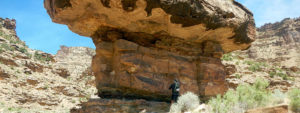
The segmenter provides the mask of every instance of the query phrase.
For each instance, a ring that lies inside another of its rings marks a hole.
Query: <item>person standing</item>
[[[173,84],[170,85],[169,89],[172,89],[171,103],[176,102],[177,103],[178,98],[180,95],[179,90],[180,92],[180,85],[179,81],[175,79]]]

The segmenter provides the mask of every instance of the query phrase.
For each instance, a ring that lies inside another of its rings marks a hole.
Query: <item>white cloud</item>
[[[290,17],[291,18],[300,17],[300,9],[299,4],[300,6],[300,0],[236,0],[244,5],[254,13],[254,17],[257,25],[258,27],[266,23],[273,23],[279,21],[283,20],[282,19]]]

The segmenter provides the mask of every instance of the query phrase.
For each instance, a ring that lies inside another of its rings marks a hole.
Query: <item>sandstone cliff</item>
[[[236,50],[247,49],[255,38],[255,27],[252,13],[242,5],[232,0],[170,0],[67,0],[45,0],[44,3],[48,13],[54,22],[67,25],[72,31],[80,35],[91,37],[96,47],[96,56],[94,56],[92,63],[92,69],[95,75],[98,92],[99,96],[107,98],[138,98],[152,100],[159,100],[168,101],[171,92],[168,89],[174,78],[179,79],[182,85],[181,92],[192,91],[204,97],[212,96],[222,93],[227,90],[227,84],[225,80],[226,74],[220,59],[223,53],[227,53]]]
[[[50,112],[62,113],[69,112],[71,108],[75,107],[81,102],[85,101],[96,93],[95,80],[90,68],[92,57],[95,53],[95,50],[83,47],[63,47],[58,51],[57,55],[48,54],[41,51],[31,49],[27,47],[25,43],[18,38],[15,31],[16,25],[16,21],[14,20],[0,18],[0,113],[17,112],[27,113]]]
[[[260,77],[265,79],[269,81],[270,85],[269,89],[279,89],[283,91],[293,88],[300,88],[300,78],[299,80],[300,72],[300,19],[298,18],[292,19],[288,18],[279,22],[266,24],[258,29],[257,36],[257,40],[253,42],[251,47],[245,51],[236,51],[232,53],[227,55],[224,58],[223,62],[226,66],[228,70],[229,79],[228,79],[230,83],[234,83],[235,85],[240,84],[245,82],[249,83],[253,83],[256,78]]]

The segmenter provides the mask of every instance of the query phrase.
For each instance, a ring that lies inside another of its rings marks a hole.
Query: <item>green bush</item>
[[[295,112],[300,112],[300,90],[298,89],[293,89],[288,92],[288,96],[290,101],[290,105],[291,109]]]
[[[241,77],[241,75],[239,74],[235,74],[235,77],[238,79],[242,78]]]
[[[270,73],[269,71],[269,75],[272,79],[276,74],[276,72],[272,71]]]
[[[244,61],[244,64],[251,65],[255,63],[252,61]]]
[[[227,61],[232,61],[233,59],[233,57],[231,53],[227,53],[229,54],[224,54],[221,59]]]
[[[27,53],[27,49],[23,47],[22,47],[18,50],[23,53]]]
[[[247,61],[246,61],[245,60],[244,64],[251,65],[247,68],[253,72],[260,71],[261,71],[263,67],[267,67],[266,63],[262,62]]]
[[[278,68],[273,69],[275,70],[269,72],[269,76],[273,78],[273,77],[278,76],[282,78],[284,80],[292,80],[293,78],[288,76],[286,73],[286,71],[285,73],[282,69]]]
[[[34,58],[40,61],[44,61],[42,62],[47,61],[51,61],[51,58],[47,56],[43,57],[45,56],[42,56],[42,54],[40,54],[36,51],[35,50]]]
[[[32,54],[28,53],[25,53],[28,58],[31,59],[32,58]]]
[[[275,98],[279,98],[272,95],[272,92],[271,92],[265,89],[269,86],[269,83],[265,80],[261,79],[257,79],[255,83],[252,85],[246,84],[242,84],[237,87],[236,90],[228,90],[223,96],[219,95],[216,97],[209,100],[208,104],[212,107],[211,112],[216,113],[226,113],[230,112],[239,113],[244,113],[246,110],[258,107],[263,107],[273,103],[273,100],[275,100]]]
[[[184,111],[187,111],[196,112],[198,111],[194,111],[198,106],[199,108],[200,102],[200,101],[199,97],[195,94],[191,92],[188,92],[179,97],[177,103],[173,103],[171,106],[170,111],[170,113],[180,113]]]
[[[10,40],[10,43],[15,44],[20,44],[23,43],[19,40]]]
[[[11,38],[15,36],[11,35],[3,34],[2,36],[6,39],[10,41],[13,39]]]
[[[3,45],[2,43],[0,47],[3,51],[3,49],[6,50],[13,51],[15,49],[11,47],[7,44],[5,43],[3,43]]]
[[[0,36],[4,36],[4,34],[1,30],[0,32]]]

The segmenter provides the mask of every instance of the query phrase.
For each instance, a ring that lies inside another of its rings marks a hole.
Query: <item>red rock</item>
[[[3,80],[7,78],[10,78],[10,75],[6,73],[2,70],[0,68],[0,80]]]
[[[38,64],[37,64],[30,62],[28,64],[27,60],[25,63],[25,66],[34,72],[37,72],[42,73],[44,68],[42,65]]]
[[[16,20],[14,19],[11,20],[7,18],[4,20],[3,27],[5,27],[7,29],[15,29],[16,27]],[[2,19],[2,18],[1,17],[1,19]]]
[[[13,60],[2,57],[0,57],[0,62],[6,65],[15,66],[19,67],[18,66],[18,64],[16,64]]]
[[[93,58],[92,65],[92,69],[96,78],[96,85],[100,96],[108,98],[139,98],[151,100],[160,100],[169,101],[171,93],[168,89],[169,86],[175,78],[179,79],[181,83],[181,93],[188,91],[196,93],[205,97],[213,96],[217,94],[221,94],[227,90],[226,75],[226,71],[220,60],[223,54],[236,50],[247,49],[255,38],[255,27],[252,13],[242,5],[234,1],[229,1],[217,0],[204,2],[198,1],[183,1],[167,0],[163,1],[151,0],[89,0],[45,0],[44,4],[48,13],[54,22],[67,25],[74,32],[80,35],[91,37],[96,47],[96,54]]]

